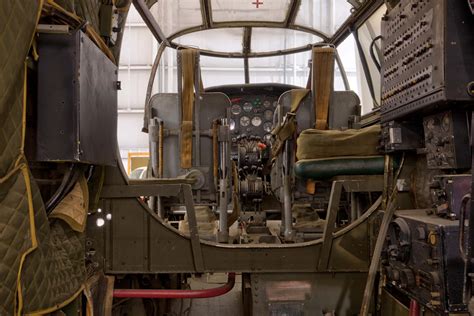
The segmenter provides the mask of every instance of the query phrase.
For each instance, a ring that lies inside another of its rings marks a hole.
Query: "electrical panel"
[[[434,107],[448,104],[474,104],[474,31],[474,20],[464,1],[437,0],[401,0],[382,20],[383,51],[382,78],[382,121],[387,121],[402,117],[419,110],[430,110]]]
[[[427,215],[425,210],[407,210],[397,212],[396,217],[390,225],[384,253],[383,268],[386,279],[386,287],[392,292],[398,293],[413,298],[426,307],[441,315],[467,311],[467,307],[463,300],[463,294],[465,278],[465,263],[462,257],[459,245],[459,222],[439,217],[435,215]]]
[[[467,169],[471,167],[471,160],[469,138],[469,129],[468,122],[470,119],[467,112],[463,111],[448,111],[425,117],[423,120],[423,124],[425,139],[425,144],[428,169]]]
[[[82,32],[78,30],[71,33],[57,34],[40,33],[37,40],[39,53],[38,72],[38,94],[34,135],[35,139],[30,155],[29,160],[43,162],[64,161],[105,165],[116,165],[117,135],[117,66]]]
[[[465,212],[464,218],[469,218],[470,200],[466,203],[464,210],[462,205],[462,201],[471,191],[472,176],[469,174],[460,174],[458,175],[441,175],[435,176],[433,181],[430,185],[432,198],[435,209],[435,214],[441,217],[452,219],[460,219],[460,212]]]

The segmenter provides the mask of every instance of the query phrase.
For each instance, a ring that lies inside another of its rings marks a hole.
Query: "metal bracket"
[[[343,188],[347,193],[364,192],[382,192],[383,188],[383,177],[379,176],[361,176],[354,180],[337,180],[333,181],[331,191],[327,213],[325,226],[323,234],[323,241],[318,264],[318,270],[322,271],[327,270],[329,262],[335,229],[335,224],[337,217],[342,192]]]

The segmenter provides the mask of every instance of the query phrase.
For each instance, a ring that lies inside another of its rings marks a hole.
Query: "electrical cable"
[[[372,60],[379,72],[380,74],[381,70],[381,66],[375,55],[374,51],[375,43],[377,40],[381,40],[382,38],[382,36],[380,35],[376,37],[372,40],[369,50],[370,54]]]

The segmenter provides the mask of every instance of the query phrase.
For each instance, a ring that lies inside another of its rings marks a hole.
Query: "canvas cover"
[[[380,136],[381,130],[380,125],[375,125],[358,130],[352,129],[342,131],[338,130],[325,130],[309,129],[302,132],[297,140],[297,160],[310,159],[314,159],[349,156],[371,156],[379,154],[377,149],[380,145]]]

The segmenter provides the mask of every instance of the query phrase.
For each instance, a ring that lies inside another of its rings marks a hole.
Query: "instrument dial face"
[[[253,107],[252,108],[252,104],[249,102],[245,102],[243,106],[243,110],[246,112],[251,112]]]
[[[273,112],[270,110],[265,110],[264,114],[264,118],[266,121],[270,121],[273,120]]]
[[[249,126],[250,122],[250,118],[246,116],[242,116],[240,119],[240,125],[244,127],[245,127]]]
[[[271,107],[271,102],[267,100],[265,100],[263,104],[264,107],[267,108]]]
[[[260,117],[256,116],[252,118],[251,122],[253,126],[257,127],[261,125],[262,123],[262,119]]]
[[[263,126],[264,131],[267,132],[271,132],[272,128],[272,123],[270,122],[265,122]]]
[[[235,121],[232,119],[230,119],[229,124],[229,128],[230,130],[234,130],[236,126]]]
[[[232,105],[231,109],[231,113],[234,115],[238,115],[242,112],[242,108],[237,104],[233,104],[235,105]]]

